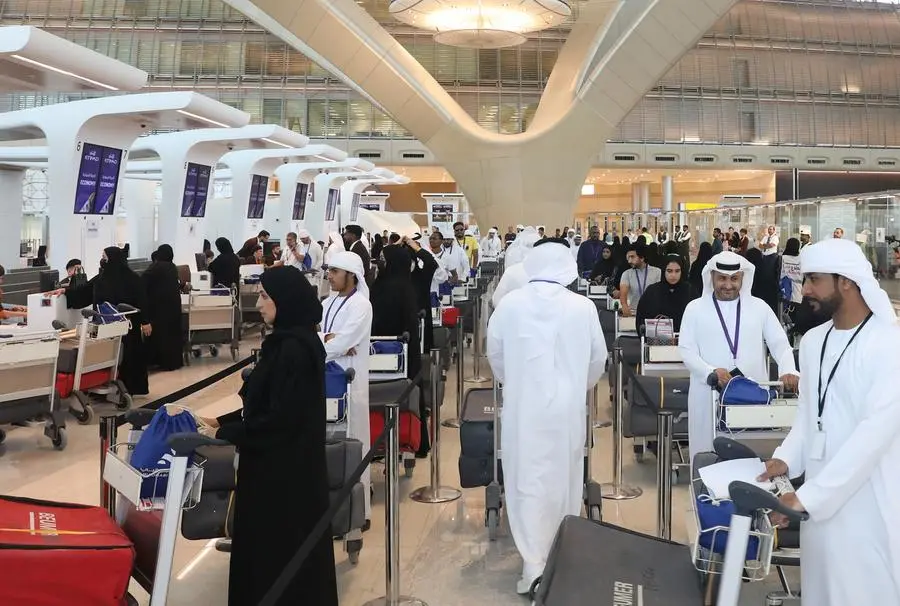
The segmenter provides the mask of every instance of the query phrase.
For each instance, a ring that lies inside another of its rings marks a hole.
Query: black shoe
[[[371,520],[367,519],[364,523],[361,530],[365,533],[371,529]]]

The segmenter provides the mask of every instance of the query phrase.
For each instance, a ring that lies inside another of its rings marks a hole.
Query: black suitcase
[[[459,471],[461,487],[470,488],[487,486],[493,481],[494,425],[493,408],[493,388],[482,388],[470,390],[466,393],[461,414]],[[502,485],[502,470],[498,462],[498,480]]]
[[[623,413],[623,436],[628,437],[656,437],[658,432],[657,413],[661,410],[670,410],[675,414],[674,435],[687,434],[688,430],[688,396],[690,379],[635,375],[630,377],[626,369],[627,396]]]
[[[557,533],[541,580],[535,595],[534,606],[584,606],[590,604],[629,604],[647,606],[700,606],[703,602],[703,594],[692,562],[690,547],[582,518],[568,515],[563,521]]]
[[[606,299],[593,299],[597,308],[601,327],[607,347],[607,351],[612,351],[615,339],[615,317],[617,312],[606,310]]]
[[[233,520],[233,493],[236,485],[235,450],[234,446],[202,446],[195,451],[203,465],[204,471],[201,499],[196,507],[184,511],[182,518],[182,535],[189,540],[206,540],[231,536]],[[363,458],[362,443],[354,439],[339,439],[326,441],[326,453],[330,494],[332,502]],[[353,530],[362,528],[365,522],[364,497],[363,483],[357,483],[348,499],[338,511],[332,522],[332,535],[344,535]]]

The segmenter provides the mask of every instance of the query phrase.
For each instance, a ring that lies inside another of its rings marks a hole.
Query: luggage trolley
[[[781,513],[794,523],[808,518],[807,514],[794,511],[783,506],[776,495],[757,486],[741,482],[733,482],[728,486],[730,514],[723,515],[721,525],[708,529],[713,540],[725,541],[724,531],[729,534],[724,555],[714,566],[707,566],[702,556],[697,559],[690,547],[608,524],[595,522],[572,516],[565,518],[557,533],[542,577],[535,581],[531,594],[535,606],[566,606],[591,603],[606,599],[609,603],[638,604],[645,606],[695,606],[712,602],[720,606],[738,606],[744,580],[762,580],[772,564],[774,530],[766,515],[770,511]],[[705,590],[691,573],[696,566],[707,579],[713,575],[719,580],[717,595],[708,583]],[[734,444],[730,439],[716,444],[717,452]],[[714,463],[716,454],[702,453]]]
[[[54,331],[37,331],[11,326],[0,328],[0,424],[23,422],[36,417],[45,421],[44,432],[56,450],[66,449],[67,441],[65,411],[60,409],[60,399],[56,389],[57,368],[60,344],[58,334]],[[0,444],[6,439],[6,432],[0,428]]]
[[[621,336],[638,337],[637,322],[635,315],[627,317],[623,316],[618,312],[615,317],[615,338],[617,339]]]
[[[69,410],[80,424],[86,425],[91,423],[94,413],[90,395],[95,394],[110,398],[118,410],[128,410],[133,404],[132,397],[122,381],[118,379],[118,367],[121,357],[122,341],[131,327],[128,317],[140,311],[128,305],[111,306],[106,303],[104,311],[97,312],[87,309],[81,311],[83,318],[76,331],[77,339],[65,339],[61,341],[57,380],[57,388],[62,398],[75,397],[80,406],[80,410],[70,406]]]
[[[718,590],[720,601],[724,593],[737,597],[736,588],[725,586],[716,587],[718,580],[720,585],[738,575],[743,581],[756,582],[767,578],[774,564],[785,592],[771,592],[766,599],[767,606],[780,606],[786,600],[799,599],[790,590],[783,570],[784,566],[799,566],[800,555],[799,542],[799,521],[804,518],[796,513],[787,530],[779,530],[775,541],[775,531],[768,519],[767,511],[758,511],[741,521],[733,555],[730,534],[734,534],[736,516],[741,508],[740,495],[735,495],[734,482],[729,486],[730,497],[715,499],[700,478],[700,468],[722,461],[759,457],[748,446],[720,436],[714,440],[714,453],[699,453],[692,462],[691,507],[690,529],[692,561],[701,578],[707,596],[713,595]],[[794,491],[794,486],[787,477],[774,478],[770,493],[775,498]],[[763,493],[761,488],[751,487]]]
[[[715,413],[715,422],[713,428],[713,439],[721,436],[744,440],[783,440],[792,426],[797,413],[799,399],[795,396],[789,398],[783,391],[783,384],[777,381],[756,383],[758,390],[749,390],[751,397],[746,397],[743,393],[739,394],[729,388],[743,382],[744,386],[754,384],[743,377],[734,377],[721,392],[717,389],[712,389],[712,402]],[[715,381],[713,374],[707,379],[711,385]]]
[[[188,311],[188,337],[186,341],[185,362],[189,366],[191,355],[199,358],[201,354],[200,346],[207,346],[211,356],[218,357],[218,346],[225,345],[230,347],[232,358],[236,362],[239,355],[239,325],[240,321],[238,295],[234,289],[220,286],[207,290],[192,290],[189,296]]]
[[[240,335],[242,338],[245,325],[249,327],[259,327],[261,338],[265,338],[267,330],[266,325],[257,307],[258,300],[261,290],[261,286],[259,276],[249,276],[242,279],[239,292],[237,299],[239,316]]]
[[[641,362],[638,375],[646,377],[660,377],[660,390],[665,389],[666,385],[665,379],[690,379],[690,374],[683,362],[682,357],[677,345],[677,333],[675,337],[675,344],[654,344],[642,335],[641,340]],[[684,454],[687,438],[687,434],[677,434],[674,438],[673,443],[677,449],[680,462],[675,464],[673,483],[677,483],[677,469],[681,467],[689,467],[690,464]],[[635,458],[638,462],[642,461],[647,450],[655,452],[656,444],[656,438],[634,437],[634,450]]]
[[[151,596],[149,606],[165,606],[172,577],[175,550],[183,509],[190,509],[199,505],[203,476],[203,465],[191,461],[196,448],[203,445],[229,445],[226,441],[214,440],[198,434],[177,434],[169,437],[168,441],[174,453],[170,468],[145,472],[133,468],[129,463],[131,455],[143,430],[155,411],[135,410],[125,417],[136,426],[130,431],[126,442],[110,445],[104,459],[102,480],[113,492],[107,507],[109,512],[135,544],[136,558],[132,576]],[[166,482],[165,497],[144,498],[140,495],[147,493],[146,482],[152,486],[152,495],[158,494],[159,482]],[[160,534],[154,537],[157,526]]]
[[[378,382],[398,380],[407,378],[408,362],[408,352],[410,336],[407,332],[398,337],[374,336],[370,337],[370,353],[369,360],[370,382]]]

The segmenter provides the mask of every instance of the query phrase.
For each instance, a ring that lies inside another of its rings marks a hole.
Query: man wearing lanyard
[[[362,261],[355,252],[341,251],[334,254],[329,260],[328,279],[332,292],[331,296],[323,302],[323,317],[320,336],[323,340],[327,361],[333,361],[345,369],[354,368],[355,376],[350,386],[347,428],[347,437],[362,441],[364,456],[370,447],[369,400],[369,353],[372,318],[372,311]],[[364,485],[366,519],[371,520],[370,486],[371,482],[370,473],[367,468],[361,480]]]
[[[678,347],[690,375],[689,400],[689,437],[691,458],[699,452],[712,451],[716,417],[711,388],[706,380],[715,373],[719,388],[724,387],[732,376],[741,375],[758,382],[769,380],[766,349],[778,364],[780,379],[788,390],[796,391],[798,380],[793,352],[783,328],[771,308],[762,300],[750,295],[755,269],[752,263],[733,252],[723,252],[712,257],[702,271],[703,293],[701,297],[689,303],[683,317]]]
[[[633,315],[640,299],[643,295],[647,287],[661,281],[661,269],[649,266],[646,261],[646,247],[640,243],[631,247],[627,253],[626,258],[631,268],[625,271],[621,277],[619,294],[622,315],[627,317]]]
[[[804,276],[803,295],[814,312],[830,320],[806,333],[801,343],[802,382],[798,412],[790,433],[767,464],[763,479],[785,474],[794,479],[805,473],[805,482],[796,492],[780,497],[787,506],[809,513],[809,521],[802,523],[803,556],[800,564],[803,602],[823,606],[850,604],[900,604],[900,488],[897,481],[897,462],[900,458],[900,391],[897,386],[900,360],[895,348],[900,339],[895,312],[887,294],[881,289],[861,249],[850,240],[825,240],[802,249],[799,259]],[[784,526],[785,519],[773,515],[773,521]]]

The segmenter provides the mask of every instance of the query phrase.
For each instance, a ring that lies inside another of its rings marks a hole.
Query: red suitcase
[[[85,391],[95,388],[103,386],[110,382],[112,374],[112,369],[108,368],[82,374],[80,390]],[[61,398],[65,399],[71,396],[74,389],[74,373],[57,373],[56,388]]]
[[[134,559],[134,551],[131,541],[102,508],[97,507],[5,496],[0,496],[0,590],[0,604],[36,606],[122,606],[125,602]]]
[[[399,427],[399,444],[401,452],[416,452],[420,449],[422,436],[421,421],[416,415],[409,411],[401,411],[398,421]],[[384,412],[374,410],[370,412],[370,427],[372,444],[379,437],[384,428],[385,423]]]
[[[454,307],[442,308],[442,325],[448,328],[452,328],[456,326],[460,316],[460,312],[459,308]]]

